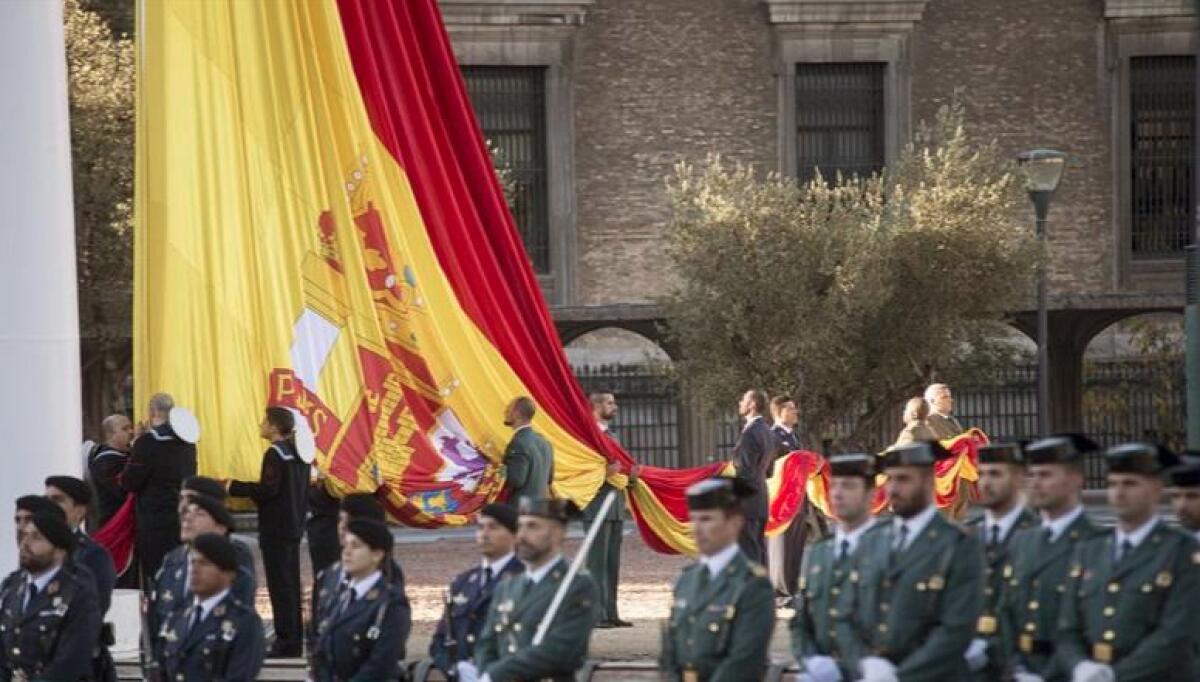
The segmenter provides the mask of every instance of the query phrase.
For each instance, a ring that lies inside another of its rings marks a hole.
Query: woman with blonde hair
[[[926,422],[930,412],[928,403],[920,396],[909,399],[906,404],[903,415],[905,426],[898,436],[892,447],[904,445],[919,441],[933,441],[937,439],[933,431]]]

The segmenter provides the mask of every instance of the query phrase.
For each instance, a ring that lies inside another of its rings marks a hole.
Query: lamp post
[[[1043,251],[1045,251],[1046,231],[1045,227],[1050,201],[1059,183],[1065,167],[1066,155],[1058,151],[1047,149],[1035,149],[1022,152],[1017,157],[1019,166],[1024,172],[1027,191],[1035,209],[1036,221],[1036,234]],[[1037,288],[1037,344],[1038,366],[1038,429],[1042,436],[1049,435],[1049,399],[1048,320],[1046,281],[1046,266],[1044,261],[1039,264]]]

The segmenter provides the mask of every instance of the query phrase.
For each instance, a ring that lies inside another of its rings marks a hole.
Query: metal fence
[[[1184,442],[1185,396],[1183,359],[1088,361],[1084,368],[1083,431],[1105,446],[1131,440],[1154,440],[1178,446]],[[620,408],[614,424],[623,445],[639,461],[657,466],[678,467],[707,460],[719,453],[731,451],[740,430],[737,418],[731,412],[699,421],[699,428],[708,430],[703,440],[715,444],[714,453],[679,453],[687,415],[681,404],[678,383],[660,368],[635,365],[607,365],[574,368],[585,390],[606,389],[616,394]],[[954,385],[957,416],[964,425],[979,427],[996,440],[1032,438],[1037,432],[1036,365],[1020,365],[997,371],[984,382]],[[897,405],[895,424],[883,424],[868,449],[881,450],[893,441],[900,429],[901,405]],[[1102,487],[1105,473],[1101,458],[1087,463],[1088,487]],[[807,445],[816,450],[828,450],[831,441]],[[854,420],[847,417],[839,431],[849,432]]]

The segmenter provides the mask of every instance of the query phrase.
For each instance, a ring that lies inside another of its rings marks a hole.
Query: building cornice
[[[880,29],[898,31],[910,30],[922,18],[928,0],[762,0],[767,9],[769,22],[777,25],[781,24],[801,26],[839,27],[853,29]]]
[[[578,26],[584,23],[589,8],[594,5],[595,0],[437,0],[447,27],[458,25],[483,26]]]

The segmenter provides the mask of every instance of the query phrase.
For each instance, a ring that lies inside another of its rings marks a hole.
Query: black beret
[[[989,443],[978,448],[978,458],[980,464],[1010,464],[1024,466],[1026,461],[1021,443],[1009,442],[1000,442],[996,443]]]
[[[69,554],[75,547],[75,538],[73,533],[66,523],[63,516],[40,511],[33,514],[32,523],[45,538],[56,547],[66,550]]]
[[[16,499],[16,510],[28,512],[32,514],[47,513],[58,516],[65,524],[66,516],[62,508],[44,496],[38,495],[25,495]]]
[[[355,536],[372,549],[378,549],[390,553],[392,549],[393,539],[391,532],[384,522],[369,518],[358,517],[350,520],[348,524],[347,531]]]
[[[932,468],[935,462],[951,458],[952,454],[937,441],[919,441],[913,443],[895,447],[889,449],[883,454],[881,465],[884,469],[903,466],[911,466]]]
[[[189,502],[206,511],[213,518],[215,522],[223,526],[230,532],[235,531],[236,523],[231,513],[227,510],[222,501],[202,494],[193,494],[189,496]]]
[[[533,516],[545,518],[565,524],[572,518],[578,515],[578,509],[570,500],[522,496],[519,501],[518,508],[519,515]]]
[[[73,500],[78,505],[87,505],[91,503],[92,497],[92,492],[90,487],[87,483],[76,477],[61,475],[47,477],[43,483],[47,486],[51,486],[59,489]]]
[[[203,476],[190,476],[183,481],[182,490],[183,491],[205,495],[218,500],[225,500],[228,494],[225,486],[215,479]]]
[[[1100,451],[1101,447],[1094,441],[1080,434],[1066,433],[1051,436],[1037,440],[1025,446],[1024,451],[1027,464],[1080,463],[1086,455]]]
[[[494,520],[506,528],[514,534],[517,530],[517,522],[518,516],[516,511],[511,505],[499,503],[487,504],[481,511],[479,515],[488,517]]]
[[[191,549],[207,559],[223,571],[230,572],[235,572],[239,570],[237,551],[232,541],[222,534],[214,533],[203,533],[193,539]]]
[[[876,456],[860,453],[850,453],[833,455],[829,457],[830,471],[833,477],[859,477],[867,479],[868,483],[873,483],[876,473]]]
[[[364,518],[371,519],[381,522],[385,522],[385,512],[381,504],[373,494],[367,493],[352,493],[343,498],[340,505],[340,511],[346,512],[350,518]]]
[[[1111,447],[1105,453],[1109,473],[1126,473],[1150,476],[1161,476],[1164,472],[1180,463],[1180,457],[1161,444],[1134,442]]]
[[[1171,469],[1170,474],[1172,485],[1181,488],[1195,488],[1200,487],[1200,451],[1188,451],[1181,459],[1181,464]]]
[[[738,511],[742,510],[742,500],[754,494],[754,489],[746,480],[736,477],[715,477],[695,483],[686,489],[688,509],[698,511],[703,510],[720,509]]]

